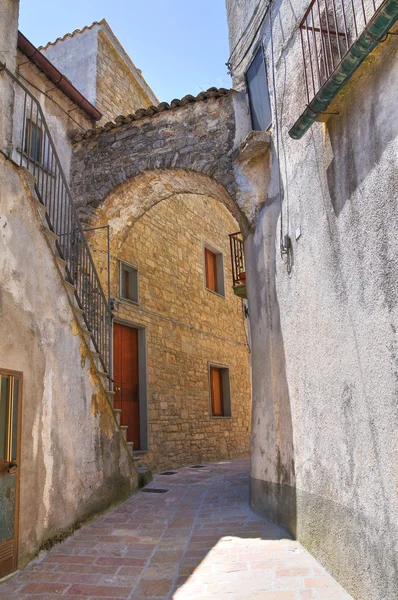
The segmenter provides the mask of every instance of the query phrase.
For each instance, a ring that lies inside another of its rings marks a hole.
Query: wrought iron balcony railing
[[[243,238],[241,232],[237,232],[229,235],[230,240],[231,262],[232,272],[233,288],[235,295],[236,295],[242,298],[247,298],[246,289],[246,277],[244,253],[244,247]]]
[[[306,89],[307,107],[288,133],[295,139],[301,138],[315,120],[319,119],[330,103],[365,58],[385,37],[398,18],[398,0],[312,0],[300,24],[300,31],[305,85]]]
[[[57,249],[60,256],[66,263],[67,280],[76,287],[75,297],[91,336],[96,351],[99,355],[105,373],[111,374],[111,322],[112,314],[100,282],[89,247],[84,236],[84,232],[69,190],[65,175],[40,103],[30,92],[5,66],[0,63],[0,70],[5,70],[15,83],[14,120],[14,138],[19,164],[29,170],[36,179],[35,189],[38,199],[47,208],[46,217],[48,226],[57,236]]]

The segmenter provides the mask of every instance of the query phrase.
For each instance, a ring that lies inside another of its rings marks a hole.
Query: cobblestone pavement
[[[248,461],[237,461],[207,464],[204,469],[183,468],[171,475],[157,475],[147,489],[165,489],[167,493],[153,493],[139,492],[122,504],[83,528],[0,587],[0,600],[58,600],[66,598],[70,600],[95,599],[109,600],[124,599],[142,600],[147,598],[203,600],[219,598],[223,600],[257,599],[274,600],[347,600],[351,598],[300,544],[289,539],[282,530],[253,514],[248,507]]]

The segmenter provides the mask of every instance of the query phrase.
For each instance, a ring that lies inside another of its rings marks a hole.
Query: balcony
[[[244,254],[244,247],[243,238],[241,232],[237,232],[229,235],[230,241],[231,260],[233,288],[234,294],[241,298],[247,298],[246,287],[246,276]]]
[[[398,0],[312,0],[300,24],[300,32],[307,103],[306,108],[289,132],[292,139],[300,139],[316,120],[320,121],[324,120],[324,114],[329,105],[363,61],[379,43],[385,40],[387,34],[398,18]]]

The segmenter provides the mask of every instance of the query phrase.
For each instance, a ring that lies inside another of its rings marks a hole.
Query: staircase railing
[[[0,62],[0,71],[5,71],[18,86],[15,91],[14,114],[14,139],[16,143],[15,151],[20,165],[28,169],[36,178],[35,190],[39,199],[47,209],[46,217],[49,228],[58,236],[56,244],[60,256],[66,263],[67,280],[76,287],[75,296],[79,307],[82,311],[84,320],[89,331],[96,351],[99,355],[104,372],[111,374],[111,327],[112,315],[109,305],[109,299],[106,298],[75,206],[44,114],[39,102],[23,84]]]

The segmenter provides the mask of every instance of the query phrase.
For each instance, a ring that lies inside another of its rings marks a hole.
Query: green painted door
[[[0,371],[0,579],[16,570],[17,564],[18,505],[18,498],[19,476],[18,470],[19,462],[19,432],[20,410],[20,390],[21,382],[20,375]]]

